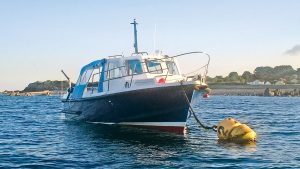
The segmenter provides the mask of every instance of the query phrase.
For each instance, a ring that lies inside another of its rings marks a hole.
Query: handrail
[[[205,79],[206,77],[208,72],[208,68],[210,61],[210,55],[206,53],[199,51],[194,51],[196,52],[191,52],[183,53],[178,55],[172,56],[168,56],[164,58],[149,58],[143,59],[140,63],[145,65],[147,60],[151,60],[160,61],[161,63],[165,62],[170,61],[174,62],[174,58],[186,55],[193,54],[203,54],[207,56],[208,58],[208,63],[203,66],[191,72],[182,75],[184,75],[185,76],[196,72],[204,68],[205,68]],[[107,68],[108,69],[103,71],[104,75],[107,75],[107,78],[102,82],[108,82],[107,92],[110,88],[110,80],[113,80],[122,78],[127,77],[131,77],[130,86],[131,87],[133,76],[139,75],[147,73],[155,72],[158,70],[152,71],[142,71],[141,73],[135,74],[136,66],[138,64],[135,64],[132,74],[118,77],[112,78],[110,78],[110,71],[117,69],[120,69],[124,67],[126,68],[125,64],[124,66],[115,67],[110,69],[108,64]],[[165,80],[166,80],[169,74],[169,70],[167,65],[167,68],[163,69],[161,69],[164,73],[164,70],[167,70],[167,74],[165,75],[163,75],[165,74],[156,76],[154,77],[165,76]],[[124,55],[115,55],[111,56],[107,56],[109,57],[113,57],[122,56]],[[147,52],[140,52],[136,54],[142,53],[141,54],[145,53],[148,54]]]
[[[166,64],[167,68],[167,73],[165,78],[165,82],[168,76],[169,70],[168,64]],[[172,62],[174,62],[174,59],[172,59]]]
[[[208,61],[207,64],[206,64],[203,66],[197,69],[192,71],[193,72],[189,72],[183,75],[188,75],[196,72],[204,68],[205,68],[205,72],[204,75],[206,79],[208,72],[208,68],[210,61],[210,55],[201,51],[196,51],[194,52],[189,52],[173,56],[172,56],[168,58],[173,58],[185,55],[194,54],[203,54],[207,56],[208,57]]]
[[[93,95],[94,87],[94,76],[98,74],[100,74],[100,72],[98,73],[94,73],[92,76],[92,86],[93,84],[92,89],[92,93]],[[98,81],[98,83],[99,83],[99,82]]]
[[[127,66],[120,66],[118,67],[112,68],[105,71],[104,70],[105,73],[109,71],[116,70],[114,69],[119,69]],[[150,59],[153,60],[161,60],[163,62],[167,62],[162,60],[164,59]],[[142,64],[147,63],[145,62],[139,62]],[[149,59],[143,59],[146,60],[151,60]],[[151,72],[155,72],[153,71],[148,71]],[[162,70],[164,70],[163,68]],[[146,71],[145,73],[147,73]],[[144,73],[144,72],[143,71],[143,73]]]
[[[110,71],[107,72],[108,74],[107,73],[108,77],[108,87],[107,91],[109,91],[109,87],[110,83],[109,84],[110,80]],[[107,69],[109,70],[109,65],[108,63]],[[106,72],[105,70],[104,72]],[[105,76],[105,73],[104,74]]]
[[[131,74],[129,75],[127,75],[114,78],[105,80],[102,82],[110,81],[108,80],[113,80],[125,77],[130,77],[133,75]],[[144,71],[146,72],[142,71],[144,72],[138,74],[134,74],[134,76],[143,74],[148,73],[154,72],[157,70],[153,71]],[[157,77],[162,76],[166,76],[164,75],[157,75]],[[163,69],[160,70],[167,70],[167,68]]]
[[[135,73],[137,63],[136,65],[135,63],[134,67],[131,78],[130,83],[129,87],[130,86],[131,87],[134,73]]]
[[[114,58],[120,56],[120,57],[124,57],[124,55],[122,55],[118,54],[120,55],[116,55],[106,56],[109,58]]]
[[[132,53],[131,56],[133,56],[135,54],[143,54],[141,55],[145,54],[149,55],[148,52],[140,52],[136,53]]]
[[[94,82],[94,75],[96,74],[93,74],[92,77],[92,86],[93,84]],[[94,87],[93,85],[92,87],[92,95],[93,93]]]
[[[199,53],[200,55],[200,53],[204,54],[208,56],[208,63],[192,72],[186,74],[190,74],[195,72],[205,67],[206,66],[208,66],[210,62],[210,55],[206,54],[208,53],[200,52],[187,52],[189,53],[185,53],[169,57],[163,58],[152,58],[142,59],[145,60],[157,60],[155,61],[160,60],[161,62],[165,62],[168,60],[166,59],[171,59],[171,61],[174,61],[174,58],[177,57],[185,55]],[[119,69],[127,66],[120,66],[118,67],[117,67],[109,69],[109,68],[108,66],[108,70],[104,71],[104,73],[117,69]],[[109,57],[118,56],[124,56],[122,55],[115,55],[111,56],[107,56]],[[153,72],[155,71],[151,71],[147,72],[142,72],[144,73],[148,73]],[[146,62],[141,61],[143,62],[140,62],[141,64],[146,63]],[[146,52],[138,52],[141,53],[148,53]],[[162,70],[164,70],[163,68]]]

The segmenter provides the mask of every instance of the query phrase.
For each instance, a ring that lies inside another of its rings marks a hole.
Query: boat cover
[[[83,74],[84,76],[84,74],[87,70],[94,69],[102,67],[102,70],[99,82],[98,91],[98,92],[102,92],[103,90],[104,72],[104,67],[107,60],[105,59],[100,59],[102,60],[97,60],[90,63],[81,68],[79,79],[80,79]],[[86,85],[86,83],[82,84],[77,82],[72,93],[71,98],[76,99],[81,98],[85,89]]]

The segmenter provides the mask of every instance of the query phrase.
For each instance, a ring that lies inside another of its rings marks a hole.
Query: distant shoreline
[[[66,91],[53,91],[46,90],[42,91],[31,92],[15,91],[8,91],[0,92],[0,95],[13,96],[57,96],[62,95],[66,93]]]
[[[216,95],[241,96],[265,96],[264,94],[266,89],[268,88],[272,91],[276,90],[276,89],[281,91],[282,92],[282,96],[293,96],[289,94],[295,90],[295,89],[299,91],[300,91],[300,84],[290,85],[250,85],[240,84],[242,85],[236,84],[213,84],[209,85],[208,83],[209,88],[213,89],[212,90],[210,94],[212,95]],[[299,93],[296,95],[292,95],[294,96],[298,96],[300,95]]]
[[[210,96],[211,95],[232,96],[268,96],[265,92],[268,87],[271,92],[276,90],[280,91],[281,95],[279,96],[300,96],[300,84],[290,85],[256,85],[236,84],[208,84],[208,86],[211,90]],[[33,96],[40,95],[49,96],[65,94],[66,92],[67,91],[57,90],[52,91],[50,90],[44,90],[42,91],[38,91],[34,92],[32,91],[28,92],[20,91],[12,91],[0,92],[0,95],[17,96]],[[296,91],[298,92],[293,92]]]

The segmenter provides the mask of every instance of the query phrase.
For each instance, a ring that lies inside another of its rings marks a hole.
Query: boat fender
[[[240,143],[253,142],[257,141],[256,140],[256,133],[249,127],[245,124],[242,124],[236,120],[232,118],[227,118],[217,124],[217,134],[220,141],[224,141]]]
[[[211,91],[210,87],[209,89],[208,86],[208,85],[199,81],[198,79],[196,82],[195,80],[195,87],[194,87],[196,91],[200,92],[201,93],[203,98],[208,98]]]
[[[206,92],[203,96],[203,98],[208,98],[209,96],[208,92],[207,94]]]

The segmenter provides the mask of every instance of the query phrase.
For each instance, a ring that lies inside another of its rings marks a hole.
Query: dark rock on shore
[[[267,87],[264,93],[264,96],[300,96],[300,94],[299,89],[296,88],[292,90],[292,89],[288,91],[283,91],[280,89],[271,90],[268,88]]]
[[[300,96],[299,89],[300,91],[300,85],[227,85],[213,84],[208,86],[212,89],[211,95],[220,95],[239,96]]]
[[[38,81],[33,83],[31,83],[22,91],[17,90],[13,91],[7,91],[1,92],[1,94],[11,96],[41,96],[60,95],[66,93],[69,87],[68,81],[52,81],[48,80],[43,82]]]
[[[48,80],[43,82],[38,81],[33,83],[31,83],[21,92],[37,92],[49,90],[50,91],[65,91],[67,90],[69,86],[68,85],[68,81],[52,81]]]
[[[269,88],[265,88],[267,89],[264,91],[264,96],[274,96],[274,92],[272,92]]]

